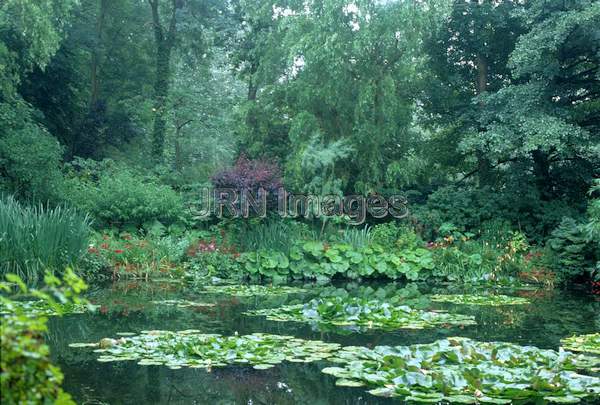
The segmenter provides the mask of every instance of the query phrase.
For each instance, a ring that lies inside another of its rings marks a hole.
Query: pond
[[[139,333],[145,330],[165,330],[176,331],[194,329],[207,333],[247,335],[260,332],[349,345],[372,347],[379,345],[408,345],[431,342],[453,336],[461,336],[483,341],[502,341],[557,350],[561,339],[576,334],[592,333],[600,330],[600,297],[577,291],[543,290],[528,289],[499,291],[505,295],[526,298],[531,302],[527,305],[500,305],[496,306],[464,305],[448,302],[431,302],[431,308],[475,317],[476,325],[442,325],[436,328],[387,330],[344,327],[295,322],[276,322],[261,316],[248,316],[247,311],[303,303],[333,288],[314,285],[295,285],[304,291],[284,292],[276,295],[234,296],[225,291],[205,291],[173,282],[148,282],[126,281],[96,289],[88,294],[89,300],[100,306],[97,312],[50,318],[48,340],[55,361],[63,370],[65,377],[64,387],[79,403],[88,404],[195,404],[364,404],[399,403],[395,400],[371,396],[363,386],[355,388],[336,386],[334,376],[321,373],[322,368],[332,365],[326,360],[307,363],[285,361],[269,369],[259,370],[243,365],[220,367],[171,369],[164,366],[140,366],[136,361],[98,362],[98,354],[86,349],[69,347],[73,342],[97,342],[106,337],[117,338],[122,332]],[[413,285],[423,294],[451,294],[474,293],[474,288],[449,286]],[[373,293],[384,288],[388,292],[407,288],[399,284],[375,284],[368,285]],[[359,290],[355,283],[335,285],[351,294],[364,293],[365,282]]]

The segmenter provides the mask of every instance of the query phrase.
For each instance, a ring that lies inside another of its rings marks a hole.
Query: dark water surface
[[[205,333],[246,334],[257,332],[287,335],[350,345],[405,345],[430,342],[450,336],[463,336],[485,341],[503,341],[554,349],[559,347],[560,339],[574,334],[597,332],[600,328],[600,297],[582,292],[531,290],[503,290],[504,294],[531,298],[532,305],[485,307],[432,303],[432,307],[474,315],[478,324],[474,326],[387,332],[372,330],[362,333],[345,330],[328,330],[302,323],[269,321],[262,317],[252,317],[241,314],[247,309],[276,307],[280,305],[304,302],[319,294],[320,286],[306,285],[308,293],[275,296],[241,297],[202,294],[195,290],[173,282],[134,282],[118,283],[90,292],[88,299],[101,306],[99,313],[50,318],[48,340],[55,361],[63,370],[65,377],[64,388],[81,404],[375,404],[400,402],[370,396],[363,388],[335,387],[335,378],[321,373],[320,369],[328,365],[326,361],[315,363],[283,363],[267,370],[255,370],[250,367],[232,366],[211,370],[183,368],[175,371],[163,366],[139,366],[133,361],[101,363],[96,361],[98,355],[90,350],[69,348],[67,344],[75,342],[96,342],[105,337],[117,337],[115,333],[157,329],[170,330],[198,329]],[[216,303],[214,307],[178,308],[151,302],[167,299],[181,299]],[[439,286],[419,285],[422,293],[462,293],[462,289]],[[375,290],[384,284],[372,284]],[[339,285],[350,289],[353,285]]]

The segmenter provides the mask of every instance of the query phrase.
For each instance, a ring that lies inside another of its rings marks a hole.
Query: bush
[[[277,206],[277,190],[283,186],[279,168],[276,164],[260,160],[251,160],[242,155],[233,167],[222,171],[214,175],[211,179],[213,186],[218,189],[232,189],[239,193],[243,191],[251,192],[256,199],[257,192],[261,189],[267,192],[267,208],[272,208]],[[243,196],[239,196],[241,201]]]
[[[581,281],[586,278],[597,277],[596,273],[595,250],[592,242],[588,239],[585,226],[576,222],[571,218],[565,218],[560,224],[552,233],[551,237],[548,241],[548,246],[552,255],[552,268],[561,282],[572,282]]]
[[[67,184],[69,189],[69,193],[66,198],[76,207],[87,212],[94,217],[96,225],[102,228],[113,227],[120,229],[126,229],[137,230],[143,227],[150,228],[157,222],[167,226],[187,220],[181,196],[168,186],[159,184],[151,177],[144,177],[125,167],[112,167],[110,161],[103,162],[101,166],[91,165],[84,161],[79,161]]]
[[[546,240],[552,231],[561,221],[564,216],[578,217],[582,214],[566,201],[559,199],[548,201],[542,200],[535,187],[530,187],[526,184],[518,188],[516,184],[498,191],[491,188],[469,189],[448,186],[438,189],[429,196],[426,204],[413,208],[413,214],[423,228],[424,237],[430,240],[434,240],[440,236],[438,231],[443,224],[453,224],[460,233],[477,233],[487,222],[500,220],[508,223],[512,229],[518,229],[525,233],[530,240],[540,243]]]
[[[456,237],[452,234],[438,242],[428,244],[434,255],[434,266],[432,276],[451,281],[492,281],[515,276],[528,269],[525,259],[525,255],[529,249],[529,245],[524,235],[518,232],[511,232],[507,235],[494,233],[486,235],[489,239],[472,240],[465,236]]]
[[[47,329],[46,324],[47,318],[27,313],[21,305],[16,305],[13,299],[0,295],[0,302],[3,312],[0,316],[2,324],[1,333],[1,351],[2,355],[0,359],[2,403],[9,404],[61,404],[66,405],[75,404],[70,395],[64,392],[61,387],[63,376],[59,368],[51,364],[48,346],[43,343],[43,336]],[[59,313],[66,303],[79,305],[85,303],[77,297],[87,287],[72,271],[68,270],[64,276],[64,282],[48,274],[45,279],[46,287],[42,290],[29,290],[17,275],[7,275],[7,281],[0,282],[0,290],[6,293],[12,291],[15,284],[19,287],[19,296],[33,296],[49,305]]]
[[[83,269],[88,278],[103,278],[109,275],[114,278],[119,277],[147,278],[151,276],[163,276],[168,275],[175,271],[183,260],[186,252],[190,244],[190,240],[186,237],[178,238],[171,236],[163,236],[148,234],[142,237],[126,233],[115,235],[106,233],[95,235],[89,245],[85,261],[82,265],[88,266]]]
[[[0,102],[0,187],[20,199],[29,199],[43,202],[54,201],[59,198],[63,180],[60,168],[63,150],[58,141],[54,138],[44,129],[31,119],[32,110],[23,103],[15,100],[14,105]]]
[[[23,207],[11,197],[0,198],[0,274],[15,273],[28,280],[35,280],[48,269],[59,272],[67,267],[76,265],[87,247],[90,228],[90,222],[87,216],[80,215],[72,209],[60,207],[50,209],[41,205],[33,207]]]

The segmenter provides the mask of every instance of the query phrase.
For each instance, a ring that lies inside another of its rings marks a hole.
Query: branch
[[[517,156],[512,158],[510,158],[499,161],[495,164],[490,167],[492,169],[496,168],[502,164],[518,160]],[[467,179],[468,178],[475,174],[479,171],[479,168],[477,168],[468,173],[455,183],[457,185],[461,183]]]

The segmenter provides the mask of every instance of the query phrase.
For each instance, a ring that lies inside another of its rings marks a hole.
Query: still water
[[[115,337],[118,332],[137,332],[154,329],[171,330],[198,329],[205,333],[217,333],[225,335],[261,332],[334,342],[344,345],[405,345],[424,343],[451,336],[463,336],[484,341],[504,341],[553,349],[558,349],[561,338],[576,334],[600,331],[600,297],[580,291],[540,290],[502,290],[502,294],[526,297],[532,301],[531,305],[486,307],[433,303],[432,307],[476,316],[477,325],[472,326],[386,332],[375,330],[360,333],[350,330],[324,328],[302,323],[269,321],[262,317],[251,317],[243,314],[247,309],[266,308],[304,302],[318,295],[322,287],[306,284],[307,293],[271,296],[240,297],[202,293],[197,289],[171,282],[118,282],[89,292],[88,299],[101,307],[97,313],[50,318],[48,338],[54,360],[62,369],[65,376],[64,388],[80,404],[376,404],[400,402],[371,396],[362,388],[335,387],[335,377],[320,373],[320,369],[329,365],[326,361],[314,363],[283,363],[267,370],[256,370],[246,366],[230,366],[211,370],[184,368],[175,371],[163,366],[138,366],[135,361],[100,363],[96,361],[97,355],[90,350],[69,348],[67,344],[75,342],[96,342],[105,337]],[[152,302],[171,299],[182,299],[217,304],[212,307],[194,307],[180,308]],[[454,293],[473,292],[472,288],[419,285],[421,293]],[[373,291],[384,287],[388,290],[405,286],[372,284]],[[335,285],[354,293],[357,284]]]

